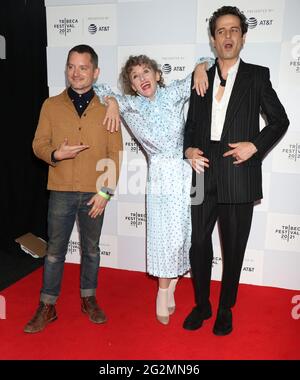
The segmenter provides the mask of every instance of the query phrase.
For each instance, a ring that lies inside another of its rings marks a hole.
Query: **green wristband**
[[[110,198],[110,195],[100,190],[98,193],[98,194],[107,200],[110,200],[111,196]]]

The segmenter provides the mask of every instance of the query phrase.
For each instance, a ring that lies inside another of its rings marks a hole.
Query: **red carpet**
[[[236,359],[300,359],[299,339],[300,335],[300,319],[296,320],[291,317],[292,306],[292,297],[300,292],[273,288],[244,285],[240,285],[238,302],[233,311],[233,320],[234,330],[230,335],[223,337],[214,336],[212,332],[214,317],[205,322],[201,329],[192,332],[182,329],[182,322],[193,305],[193,293],[190,279],[182,279],[177,288],[176,295],[177,309],[168,326],[164,326],[155,321],[154,306],[156,291],[156,282],[143,273],[101,268],[98,298],[108,317],[108,322],[103,325],[92,324],[80,310],[79,291],[79,265],[66,264],[62,292],[57,305],[58,320],[51,324],[41,333],[32,335],[23,333],[23,326],[32,316],[37,306],[43,270],[38,270],[1,293],[6,299],[6,319],[0,319],[0,359],[95,359],[99,360],[120,359],[153,359],[158,360],[171,359]],[[219,288],[219,282],[212,282],[212,298],[214,316],[216,311]]]

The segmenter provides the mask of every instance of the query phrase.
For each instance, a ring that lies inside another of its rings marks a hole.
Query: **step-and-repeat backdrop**
[[[300,10],[300,0],[231,0],[229,4],[238,6],[246,15],[249,25],[246,44],[241,54],[244,61],[270,67],[271,81],[287,111],[291,124],[286,135],[264,160],[263,167],[264,198],[255,208],[253,221],[240,282],[294,289],[300,289],[300,203],[299,199],[300,175],[300,28],[299,20]],[[158,61],[164,74],[166,83],[184,77],[193,70],[197,57],[214,55],[209,43],[208,20],[213,11],[225,4],[222,0],[105,0],[45,0],[47,15],[48,49],[48,82],[51,95],[57,95],[65,86],[64,68],[69,48],[81,43],[92,45],[99,56],[101,73],[98,81],[107,83],[118,92],[118,77],[120,69],[130,54],[146,54]],[[101,266],[139,271],[145,271],[145,226],[146,222],[145,205],[145,186],[147,167],[143,153],[129,132],[122,126],[124,145],[124,155],[118,191],[107,207],[101,242]],[[213,235],[214,246],[213,279],[220,279],[222,270],[221,250],[217,226]],[[75,226],[70,241],[67,262],[80,263],[80,250],[77,226]],[[265,124],[262,118],[261,127]]]

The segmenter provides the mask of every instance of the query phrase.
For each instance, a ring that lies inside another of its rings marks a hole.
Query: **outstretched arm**
[[[111,89],[109,85],[100,83],[102,84],[96,84],[93,86],[95,93],[99,98],[101,103],[105,104],[107,106],[107,110],[103,124],[107,124],[107,130],[113,132],[118,130],[120,122],[120,116],[122,116],[128,111],[132,109],[133,101],[133,97],[129,95],[121,95],[116,93]]]
[[[105,104],[105,97],[111,96],[115,96],[116,95],[109,85],[104,83],[98,83],[93,85],[93,89],[94,89],[96,95],[98,96],[101,103]]]
[[[184,79],[172,81],[170,85],[168,86],[170,93],[174,100],[182,99],[186,101],[190,98],[191,90],[191,80],[192,82],[192,89],[195,89],[198,95],[204,96],[208,87],[208,81],[206,72],[214,63],[214,59],[208,57],[198,58],[196,67],[194,72],[187,75]]]

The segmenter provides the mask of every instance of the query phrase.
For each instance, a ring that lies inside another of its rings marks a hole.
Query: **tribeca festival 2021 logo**
[[[0,319],[6,319],[6,302],[5,297],[0,295]]]
[[[292,38],[291,42],[293,46],[294,45],[291,52],[292,58],[292,59],[290,62],[290,66],[294,68],[296,73],[299,73],[300,75],[300,35],[296,35]]]
[[[58,22],[53,25],[53,28],[58,30],[59,34],[62,35],[66,36],[74,30],[78,26],[79,22],[80,21],[76,18],[62,18],[64,19],[59,19]]]
[[[287,243],[296,239],[299,239],[300,235],[300,226],[295,225],[291,225],[287,224],[289,225],[283,225],[279,228],[275,229],[275,234],[280,236],[281,240],[286,241]]]
[[[141,150],[140,146],[133,137],[131,137],[130,141],[125,141],[125,148],[126,148],[132,153],[140,154]]]
[[[299,158],[300,160],[300,144],[296,143],[292,143],[294,144],[290,144],[286,147],[282,148],[282,153],[286,155],[289,160],[294,161],[296,162]]]
[[[146,220],[146,213],[134,212],[135,211],[131,212],[124,218],[126,222],[130,224],[130,226],[137,228],[144,226],[145,226]]]
[[[68,248],[67,253],[72,255],[72,254],[76,253],[80,251],[80,243],[81,242],[77,241],[70,240],[68,246]]]

